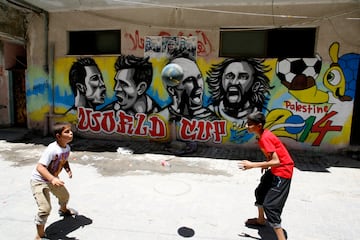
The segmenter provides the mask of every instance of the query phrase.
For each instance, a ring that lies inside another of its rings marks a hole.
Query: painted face
[[[249,90],[253,83],[254,79],[253,74],[254,76],[254,71],[252,67],[246,62],[235,62],[228,65],[225,70],[223,76],[222,81],[222,85],[225,92],[225,97],[227,98],[228,102],[233,104],[236,103],[240,103],[245,93]]]
[[[151,40],[150,39],[146,39],[145,46],[146,44],[145,48],[146,50],[150,50],[152,46]]]
[[[202,107],[203,95],[203,86],[204,82],[200,71],[196,63],[188,59],[183,58],[179,58],[172,61],[182,67],[183,71],[184,71],[184,75],[183,79],[179,85],[175,88],[179,96],[181,96],[181,102],[186,104],[190,110],[196,110]]]
[[[133,79],[133,77],[135,69],[124,69],[117,72],[115,78],[115,86],[114,88],[118,102],[121,106],[121,108],[125,110],[131,108],[129,107],[133,106],[137,99],[138,98],[138,94],[137,87]]]
[[[85,66],[86,75],[85,80],[86,91],[85,96],[86,94],[86,99],[94,105],[99,105],[103,103],[105,98],[106,92],[104,81],[101,74],[99,70],[96,66]]]
[[[167,46],[169,54],[170,53],[174,52],[176,48],[175,42],[173,40],[169,40]]]
[[[180,43],[180,47],[178,47],[182,50],[185,50],[186,48],[186,41],[182,40]]]

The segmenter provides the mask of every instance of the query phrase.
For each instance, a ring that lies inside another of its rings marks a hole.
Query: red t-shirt
[[[293,171],[294,163],[289,153],[286,148],[277,136],[276,137],[273,133],[266,129],[265,128],[263,132],[258,140],[258,143],[261,150],[265,155],[266,156],[270,153],[276,152],[280,161],[280,165],[271,167],[271,172],[275,175],[280,177],[289,179],[292,177]]]

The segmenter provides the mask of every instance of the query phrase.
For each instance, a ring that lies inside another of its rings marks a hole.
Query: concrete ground
[[[254,206],[254,190],[261,176],[260,169],[242,171],[237,168],[237,159],[262,159],[261,153],[255,149],[206,147],[201,145],[196,152],[182,156],[171,154],[164,149],[164,144],[145,142],[123,142],[79,139],[75,138],[72,144],[72,153],[70,160],[74,178],[69,179],[65,173],[60,174],[71,195],[69,207],[76,209],[78,213],[77,217],[61,218],[57,215],[58,206],[55,198],[52,198],[53,210],[48,220],[47,229],[49,239],[118,240],[169,240],[186,238],[204,240],[256,239],[271,240],[277,239],[270,227],[250,228],[244,226],[244,221],[250,217],[255,217],[257,212]],[[358,151],[346,151],[330,153],[307,151],[290,150],[295,160],[296,165],[290,194],[282,216],[283,220],[282,224],[291,240],[349,240],[357,238],[357,230],[360,225],[360,164]],[[31,193],[29,182],[31,172],[45,147],[53,138],[30,135],[21,129],[0,129],[0,202],[1,206],[0,223],[0,239],[33,239],[35,235],[34,216],[36,212],[36,205]]]

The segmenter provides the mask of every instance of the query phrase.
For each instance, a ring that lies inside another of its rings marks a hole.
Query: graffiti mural
[[[278,59],[276,73],[281,82],[288,90],[291,96],[286,98],[282,96],[267,116],[267,127],[278,135],[303,143],[305,142],[318,147],[322,144],[331,144],[343,145],[348,144],[349,140],[353,108],[353,100],[356,86],[356,80],[359,68],[360,54],[346,54],[340,58],[338,57],[339,45],[336,41],[329,47],[329,55],[332,61],[328,66],[323,63],[320,56],[316,56],[316,58],[300,58]],[[338,64],[341,58],[343,67]],[[344,70],[348,73],[348,77],[345,77]],[[320,72],[324,72],[323,76]]]
[[[98,66],[95,61],[91,58],[80,58],[75,62],[73,63],[69,72],[69,83],[72,91],[74,95],[74,104],[68,111],[81,107],[91,108],[95,110],[97,106],[103,104],[104,102],[106,91],[104,80],[100,70]]]
[[[328,101],[328,96],[326,92],[319,90],[316,84],[316,79],[320,72],[322,64],[322,59],[318,55],[314,58],[292,58],[278,59],[276,67],[276,73],[282,84],[287,88],[289,93],[295,98],[299,101],[305,103],[323,103]]]
[[[213,101],[209,108],[216,113],[219,117],[227,120],[239,126],[244,126],[248,114],[255,111],[262,111],[265,106],[267,98],[270,93],[269,79],[265,74],[268,70],[263,64],[263,60],[249,59],[226,59],[219,64],[213,65],[209,71],[207,81]]]
[[[178,84],[174,85],[168,85],[165,81],[164,85],[168,93],[171,98],[171,103],[162,110],[159,114],[163,115],[168,120],[174,120],[179,121],[182,117],[189,118],[214,120],[218,118],[214,113],[204,106],[203,102],[204,88],[204,80],[200,70],[196,62],[190,59],[181,57],[180,58],[176,58],[170,61],[169,64],[176,64],[182,68],[184,73],[183,77]]]
[[[199,50],[196,59],[188,55],[165,56],[153,55],[145,55],[141,57],[131,55],[82,57],[65,57],[56,59],[53,91],[54,97],[49,92],[48,99],[54,98],[54,111],[66,120],[73,121],[80,132],[120,137],[138,137],[159,140],[169,140],[171,123],[175,123],[176,138],[184,141],[229,144],[240,144],[255,140],[254,136],[248,133],[245,126],[247,114],[257,110],[263,112],[267,118],[266,126],[277,135],[286,139],[291,143],[313,146],[349,144],[351,123],[360,55],[351,53],[338,57],[340,44],[334,43],[329,46],[329,55],[332,62],[324,62],[319,54],[312,58],[256,59],[246,58],[206,58],[199,56]],[[183,77],[175,84],[170,84],[161,77],[162,70],[170,64],[177,64],[183,71]],[[33,84],[34,88],[27,86],[27,98],[35,97],[40,93],[38,87],[48,81],[40,79]],[[30,108],[33,114],[44,109],[36,109],[36,105],[29,103]],[[42,103],[41,108],[47,107]]]
[[[115,82],[114,87],[115,95],[117,99],[113,102],[105,106],[101,111],[111,110],[118,111],[122,110],[131,115],[135,115],[137,113],[150,113],[157,112],[159,108],[158,104],[149,97],[146,93],[152,82],[153,72],[152,64],[148,60],[149,58],[136,57],[132,55],[126,56],[119,56],[115,64],[116,75],[114,77]]]

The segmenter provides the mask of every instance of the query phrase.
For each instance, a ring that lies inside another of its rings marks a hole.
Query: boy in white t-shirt
[[[71,129],[71,124],[67,123],[56,123],[54,126],[54,135],[56,140],[48,145],[32,173],[31,182],[31,189],[38,207],[38,211],[35,217],[35,222],[37,229],[37,234],[35,239],[40,239],[45,237],[45,224],[50,213],[51,209],[50,192],[55,195],[58,199],[60,207],[59,212],[59,216],[70,216],[74,214],[66,207],[69,199],[69,194],[64,185],[64,182],[59,179],[59,174],[64,167],[69,177],[72,178],[72,174],[68,160],[70,153],[70,146],[68,145],[73,139],[73,133]]]

